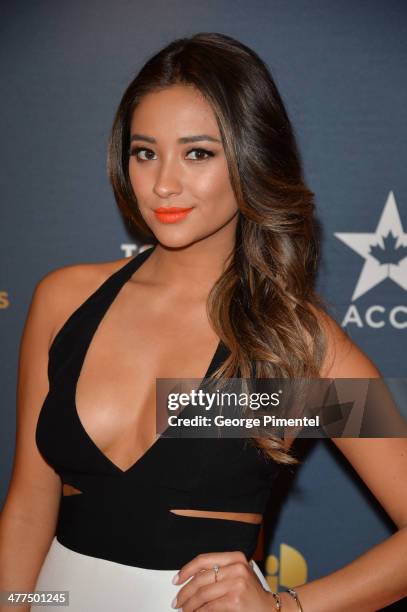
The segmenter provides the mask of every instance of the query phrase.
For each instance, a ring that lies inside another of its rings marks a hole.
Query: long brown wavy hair
[[[117,109],[108,144],[108,174],[117,203],[129,225],[148,237],[155,237],[141,215],[129,178],[130,125],[133,111],[144,95],[178,84],[192,85],[199,90],[211,105],[217,120],[228,164],[230,179],[239,210],[234,251],[229,258],[224,272],[211,289],[207,301],[208,318],[221,341],[229,348],[230,354],[212,376],[216,379],[221,377],[232,378],[239,372],[242,378],[318,378],[326,349],[326,337],[314,309],[325,310],[326,304],[314,289],[319,253],[318,229],[314,216],[314,194],[305,184],[300,156],[291,124],[279,92],[267,66],[253,50],[229,36],[219,33],[197,33],[191,37],[176,39],[150,58],[127,88]],[[292,464],[300,462],[286,450],[282,439],[270,436],[252,439],[260,452],[280,463]]]

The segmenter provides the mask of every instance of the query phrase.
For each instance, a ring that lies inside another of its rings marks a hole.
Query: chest
[[[182,303],[160,304],[146,288],[125,285],[113,301],[111,295],[94,296],[93,300],[83,305],[65,325],[50,350],[49,371],[53,402],[63,399],[58,410],[69,414],[83,434],[110,462],[123,471],[135,463],[156,442],[156,378],[171,378],[204,379],[220,345],[207,320],[204,305],[191,303],[182,308]]]

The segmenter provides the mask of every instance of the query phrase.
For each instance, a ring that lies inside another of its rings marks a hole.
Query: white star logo
[[[392,280],[405,290],[407,290],[407,233],[404,233],[393,192],[390,192],[379,221],[375,233],[333,233],[336,237],[364,258],[365,262],[361,272],[352,296],[352,302],[387,278]]]

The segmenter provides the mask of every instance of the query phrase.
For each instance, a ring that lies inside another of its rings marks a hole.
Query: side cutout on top
[[[69,484],[65,484],[67,483],[63,484],[63,488],[62,490],[63,496],[68,496],[80,494],[84,493],[80,490]]]
[[[183,516],[197,517],[219,519],[235,521],[240,521],[255,524],[260,524],[262,521],[262,515],[258,513],[238,512],[208,511],[206,510],[180,509],[169,509],[171,513]]]

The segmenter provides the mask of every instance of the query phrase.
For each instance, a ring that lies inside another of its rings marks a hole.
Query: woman
[[[46,275],[36,287],[22,340],[18,392],[18,435],[14,470],[1,524],[4,587],[27,590],[69,590],[70,610],[181,610],[310,611],[377,610],[407,593],[407,564],[403,554],[407,544],[407,445],[404,439],[333,439],[374,493],[400,531],[338,572],[279,594],[273,594],[252,558],[264,510],[280,465],[297,462],[290,452],[292,438],[220,439],[183,439],[155,438],[155,378],[286,377],[381,377],[377,368],[329,316],[312,287],[318,254],[312,192],[305,186],[295,138],[281,99],[266,66],[253,51],[230,37],[215,33],[203,33],[173,42],[149,60],[124,93],[115,118],[109,146],[109,176],[119,206],[126,218],[154,244],[132,258],[100,264],[67,266]]]

